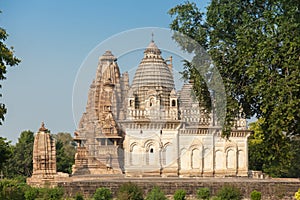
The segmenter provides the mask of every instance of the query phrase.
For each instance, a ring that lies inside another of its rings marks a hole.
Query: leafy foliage
[[[57,187],[53,188],[49,189],[49,190],[47,194],[45,199],[53,200],[62,199],[62,198],[64,194],[64,190],[62,189],[64,188]]]
[[[112,193],[110,189],[106,188],[98,188],[95,193],[93,197],[94,199],[95,200],[108,200],[112,199]]]
[[[18,180],[14,179],[4,179],[0,181],[0,199],[3,200],[20,199],[24,199],[24,194],[26,190],[29,187],[25,184],[27,183],[19,182]]]
[[[263,165],[265,161],[266,156],[264,154],[265,151],[264,148],[268,148],[263,144],[264,140],[264,135],[263,131],[260,126],[262,119],[260,119],[255,122],[250,123],[249,125],[249,129],[253,131],[253,135],[250,136],[248,140],[249,158],[249,169],[253,170],[257,170],[262,171]]]
[[[295,198],[296,200],[300,200],[300,187],[299,189],[295,194]]]
[[[167,200],[167,198],[162,190],[157,186],[153,187],[152,189],[147,195],[145,199],[148,200]]]
[[[63,188],[59,187],[49,188],[45,187],[47,188],[38,188],[38,194],[37,198],[39,198],[51,200],[55,200],[62,199],[64,194],[64,192]]]
[[[274,144],[275,148],[281,148],[275,143],[281,138],[283,133],[287,135],[300,135],[300,89],[299,69],[300,63],[299,55],[300,43],[300,1],[276,0],[251,1],[235,0],[230,1],[224,0],[213,0],[207,8],[206,17],[200,12],[195,3],[186,2],[171,9],[168,13],[175,18],[170,26],[174,30],[179,32],[191,38],[205,49],[213,60],[213,64],[221,75],[225,87],[226,95],[226,119],[223,133],[228,137],[235,118],[241,115],[247,118],[254,116],[265,119],[261,125],[265,135],[265,141]],[[196,55],[191,63],[192,68],[186,68],[185,72],[191,80],[198,76],[193,68],[201,70],[201,53],[197,52],[195,43],[190,42],[174,37],[183,49],[189,52],[194,52]],[[197,91],[203,90],[199,84],[194,86]],[[276,157],[269,156],[271,162],[275,161]]]
[[[207,188],[203,187],[205,188],[199,188],[197,191],[197,198],[200,199],[205,200],[209,200],[210,196],[210,192],[209,188]]]
[[[25,196],[25,200],[34,200],[38,197],[39,191],[39,189],[34,187],[30,187],[25,191],[24,198]]]
[[[117,198],[119,200],[143,200],[143,192],[141,188],[137,185],[133,183],[129,182],[130,183],[125,183],[122,185],[121,186],[118,191]]]
[[[82,194],[80,193],[76,193],[75,198],[73,199],[78,200],[84,200],[84,198]]]
[[[212,200],[222,200],[220,197],[214,196],[213,195]]]
[[[174,194],[174,200],[185,200],[186,198],[186,191],[182,189],[178,189],[180,190],[176,190]]]
[[[263,120],[262,118],[254,122],[249,124],[249,129],[255,132],[253,135],[249,137],[248,145],[249,151],[249,168],[253,170],[260,170],[265,172],[274,177],[300,177],[300,141],[298,137],[288,137],[281,133],[281,137],[276,138],[276,143],[271,142],[267,139],[261,126]]]
[[[217,196],[218,197],[223,200],[241,200],[242,198],[242,197],[241,193],[239,189],[233,186],[225,186],[223,187],[218,191]]]
[[[73,140],[72,136],[68,133],[59,133],[57,134],[52,134],[53,138],[55,138],[56,142],[56,153],[57,167],[57,171],[68,173],[72,173],[72,166],[74,163],[76,148],[75,150],[76,144]]]
[[[19,59],[14,56],[13,48],[8,48],[5,43],[6,38],[7,40],[8,35],[6,31],[2,28],[0,26],[0,80],[2,80],[6,79],[5,75],[7,71],[7,67],[10,66],[17,66],[20,61]],[[0,124],[1,126],[4,120],[4,114],[6,114],[7,110],[4,104],[2,103],[0,103]],[[0,83],[0,89],[2,85]],[[0,97],[2,96],[0,93]],[[1,14],[1,10],[0,12]]]
[[[21,182],[17,179],[4,179],[0,181],[0,199],[2,200],[6,200],[17,199],[15,200],[22,199],[29,200],[40,199],[55,200],[62,199],[62,198],[64,194],[64,190],[63,189],[59,187],[49,188],[39,188],[31,187],[24,182]]]
[[[8,142],[7,143],[6,138],[0,137],[0,156],[1,154],[0,159],[0,170],[2,171],[6,161],[10,158],[12,152],[11,151],[10,142]]]
[[[261,200],[261,192],[254,190],[253,190],[250,195],[251,199],[252,200]]]
[[[32,173],[33,167],[32,159],[33,153],[34,134],[32,131],[28,130],[29,131],[23,131],[20,136],[16,145],[12,147],[12,149],[13,153],[11,157],[8,161],[6,168],[7,174],[8,172],[9,177],[15,177],[19,176],[30,177]]]

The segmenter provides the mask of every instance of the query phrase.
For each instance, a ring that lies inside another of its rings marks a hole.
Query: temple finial
[[[49,130],[45,128],[45,125],[43,121],[41,124],[41,128],[40,126],[39,131],[42,131],[45,132]]]
[[[151,37],[151,42],[154,42],[154,34],[152,30]]]

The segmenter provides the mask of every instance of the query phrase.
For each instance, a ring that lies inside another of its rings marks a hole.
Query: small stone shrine
[[[42,186],[46,184],[53,185],[54,183],[62,178],[65,178],[69,176],[68,174],[57,172],[56,165],[56,155],[55,140],[51,137],[50,132],[47,128],[46,130],[44,123],[42,124],[35,136],[34,140],[33,153],[33,172],[32,177],[27,179],[27,184],[35,186]]]

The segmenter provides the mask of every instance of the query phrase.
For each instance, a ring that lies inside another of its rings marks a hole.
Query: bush
[[[76,193],[75,198],[73,199],[78,200],[84,200],[84,198],[82,194],[80,193]]]
[[[167,200],[167,198],[164,193],[159,187],[155,186],[156,187],[153,187],[151,191],[147,194],[146,199],[147,200]]]
[[[223,200],[241,200],[242,198],[242,196],[240,190],[238,188],[231,186],[225,186],[218,192],[217,197],[218,197]]]
[[[93,197],[94,197],[94,200],[108,200],[112,199],[112,193],[110,189],[106,188],[98,188],[95,193]]]
[[[64,192],[63,188],[57,187],[53,187],[55,188],[44,188],[44,190],[42,190],[43,195],[42,195],[44,199],[50,200],[54,200],[61,199],[63,197],[64,193]]]
[[[251,199],[252,200],[261,200],[261,192],[254,190],[253,190],[250,195]]]
[[[24,196],[25,192],[28,187],[25,183],[21,182],[18,181],[20,180],[14,179],[4,179],[0,181],[0,198],[1,200],[20,199],[24,199]]]
[[[174,195],[174,200],[185,200],[186,192],[185,190],[181,189],[180,189],[176,191]]]
[[[296,200],[300,200],[300,187],[299,189],[295,194],[295,198]]]
[[[135,184],[130,182],[122,185],[121,186],[118,191],[117,199],[120,200],[143,200],[143,193],[142,189]]]
[[[38,197],[39,191],[39,189],[34,187],[30,187],[25,191],[24,198],[25,196],[25,200],[34,200]]]
[[[210,196],[210,192],[209,188],[199,188],[197,191],[197,198],[200,199],[205,200],[209,200]]]

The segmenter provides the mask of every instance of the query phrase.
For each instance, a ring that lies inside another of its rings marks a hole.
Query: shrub
[[[106,188],[98,188],[95,193],[93,197],[94,197],[94,200],[108,200],[112,199],[112,193],[110,189]]]
[[[174,195],[174,200],[185,200],[186,192],[185,190],[181,189],[180,189],[176,191]]]
[[[143,193],[142,189],[135,184],[130,182],[122,185],[121,186],[118,191],[117,199],[120,200],[143,200]]]
[[[210,192],[209,188],[204,187],[206,188],[199,188],[197,191],[197,198],[200,199],[205,200],[209,200],[210,196]]]
[[[167,198],[164,193],[159,187],[155,186],[156,187],[153,187],[151,191],[147,194],[146,199],[147,200],[167,200]]]
[[[1,200],[20,199],[24,199],[24,196],[25,192],[28,187],[25,183],[21,182],[18,181],[20,180],[14,179],[4,179],[0,181],[0,198]]]
[[[296,200],[300,200],[300,187],[299,189],[295,194],[295,198]]]
[[[261,200],[261,192],[254,190],[253,190],[250,195],[251,199],[252,200]]]
[[[222,187],[220,191],[219,191],[217,195],[220,199],[225,200],[241,200],[242,198],[242,196],[240,190],[238,188],[231,186],[225,186],[223,187]]]
[[[84,200],[84,198],[82,194],[80,193],[76,193],[75,198],[73,199],[78,200]]]
[[[63,188],[59,187],[55,187],[53,188],[45,188],[45,190],[43,190],[43,197],[44,199],[53,200],[61,199],[63,197],[64,193],[64,192]]]
[[[39,189],[34,187],[30,187],[25,191],[24,198],[25,196],[25,200],[34,200],[38,197],[39,191]]]

